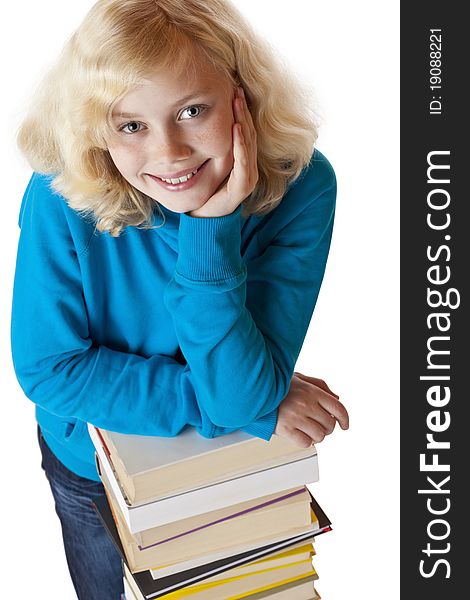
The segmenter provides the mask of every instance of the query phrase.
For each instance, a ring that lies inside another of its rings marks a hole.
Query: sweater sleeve
[[[74,417],[106,429],[130,433],[167,436],[177,435],[187,424],[197,427],[203,435],[211,435],[213,426],[199,408],[192,383],[189,366],[181,364],[171,357],[158,355],[146,357],[94,344],[90,335],[78,255],[82,249],[73,235],[69,222],[72,212],[60,196],[51,194],[45,178],[34,174],[24,197],[20,221],[21,228],[14,287],[11,329],[13,362],[18,380],[27,397],[49,412],[62,417]]]
[[[221,428],[239,428],[269,440],[276,423],[278,406],[288,392],[294,368],[308,328],[323,277],[331,239],[336,193],[336,180],[330,164],[317,152],[310,167],[288,192],[270,219],[265,235],[260,255],[249,262],[249,270],[241,257],[240,206],[233,214],[214,218],[195,218],[181,214],[179,234],[179,252],[175,272],[165,291],[165,304],[172,315],[180,347],[191,369],[197,399],[215,425],[214,434]]]

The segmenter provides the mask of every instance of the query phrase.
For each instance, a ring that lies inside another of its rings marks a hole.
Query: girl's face
[[[232,105],[235,90],[228,78],[220,74],[205,58],[199,57],[195,74],[163,72],[157,72],[121,99],[114,108],[112,116],[115,132],[108,144],[108,149],[115,165],[125,179],[134,187],[157,201],[171,211],[182,213],[201,208],[217,190],[229,175],[233,167],[232,128],[234,121]]]

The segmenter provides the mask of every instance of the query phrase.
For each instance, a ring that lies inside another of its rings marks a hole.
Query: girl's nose
[[[172,129],[155,132],[153,136],[152,147],[151,151],[153,160],[162,165],[169,167],[182,160],[189,158],[192,154],[192,150],[187,140],[185,140],[181,133]]]

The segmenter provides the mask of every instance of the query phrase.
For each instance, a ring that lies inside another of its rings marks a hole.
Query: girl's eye
[[[184,120],[191,119],[192,119],[199,116],[206,108],[205,106],[201,105],[192,105],[183,110],[180,115],[180,119]]]
[[[142,130],[143,126],[142,123],[138,122],[129,122],[120,127],[119,130],[127,134],[133,134],[138,132]]]

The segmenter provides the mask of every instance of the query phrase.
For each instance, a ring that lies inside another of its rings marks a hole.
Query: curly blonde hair
[[[284,65],[277,60],[268,44],[259,38],[235,8],[225,0],[98,0],[64,48],[59,60],[42,81],[31,108],[18,133],[18,145],[34,170],[53,175],[53,188],[66,198],[72,208],[95,219],[98,229],[117,236],[125,226],[151,227],[156,201],[137,190],[122,177],[111,159],[106,142],[112,130],[111,114],[116,103],[155,69],[193,69],[194,46],[201,50],[214,66],[229,77],[234,86],[242,84],[257,133],[259,178],[256,188],[243,204],[243,215],[268,213],[279,204],[289,184],[296,179],[310,160],[317,135],[317,123],[310,96]]]

